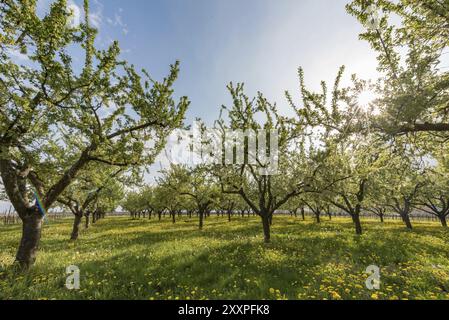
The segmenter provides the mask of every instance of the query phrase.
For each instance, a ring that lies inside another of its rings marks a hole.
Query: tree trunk
[[[202,230],[203,228],[203,222],[204,214],[203,210],[199,210],[199,230]]]
[[[97,212],[94,212],[92,215],[92,223],[95,224],[97,220]]]
[[[174,211],[170,214],[172,214],[172,223],[175,224],[176,220],[176,215]]]
[[[351,216],[355,226],[356,233],[357,235],[361,235],[362,233],[362,228],[360,219],[360,215],[358,214],[352,214]]]
[[[316,221],[319,225],[321,221],[320,218],[320,213],[315,213],[316,219]]]
[[[301,215],[304,222],[305,220],[305,209],[303,208],[301,208]]]
[[[381,223],[384,223],[384,215],[382,214],[379,215]]]
[[[88,229],[89,227],[89,214],[86,214],[85,217],[85,229]]]
[[[270,220],[268,214],[262,214],[262,220],[264,236],[264,243],[270,243]]]
[[[77,240],[79,233],[79,228],[81,223],[82,217],[82,215],[75,215],[74,220],[73,227],[71,235],[71,240]]]
[[[36,259],[36,256],[41,236],[42,220],[44,219],[40,216],[32,208],[32,213],[27,215],[22,221],[22,236],[18,250],[16,256],[16,261],[22,269],[27,269],[33,265]]]
[[[440,215],[442,216],[439,216],[440,221],[443,227],[447,227],[447,225],[446,216],[444,215]]]
[[[412,230],[413,228],[411,222],[410,217],[408,213],[402,213],[401,216],[403,221],[408,229]]]
[[[228,210],[228,222],[231,222],[231,211]]]

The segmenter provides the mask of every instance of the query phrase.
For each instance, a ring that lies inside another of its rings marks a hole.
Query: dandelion
[[[332,299],[337,300],[341,299],[341,297],[339,293],[335,291],[332,291],[331,293]]]

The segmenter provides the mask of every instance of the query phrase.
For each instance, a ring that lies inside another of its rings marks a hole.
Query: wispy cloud
[[[90,13],[89,16],[89,20],[92,25],[96,28],[99,29],[101,26],[103,22],[104,18],[103,11],[104,7],[102,3],[98,0],[94,0],[93,2],[95,6],[95,11]]]
[[[114,14],[114,18],[108,18],[107,21],[109,24],[116,27],[120,27],[123,34],[127,35],[129,32],[127,24],[123,22],[122,14],[124,9],[120,8],[117,10],[119,11]]]

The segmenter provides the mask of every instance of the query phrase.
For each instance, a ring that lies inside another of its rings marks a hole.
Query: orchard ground
[[[388,221],[383,224],[373,220],[363,220],[365,232],[362,236],[355,236],[352,221],[342,218],[315,224],[310,216],[306,221],[291,217],[274,217],[271,244],[263,244],[261,221],[257,218],[235,218],[229,223],[225,217],[212,216],[206,219],[203,232],[197,229],[197,220],[182,218],[174,224],[167,218],[161,221],[144,219],[132,220],[127,217],[107,217],[83,232],[75,243],[69,240],[73,219],[45,222],[37,264],[27,273],[15,273],[11,267],[20,235],[21,225],[0,226],[0,299],[379,299],[449,299],[449,231],[434,223],[415,222],[414,231],[407,231],[400,221]],[[370,264],[380,266],[381,282],[379,290],[368,290],[364,284],[368,276],[365,271]],[[70,265],[77,265],[81,271],[80,289],[71,291],[66,288],[66,268]]]

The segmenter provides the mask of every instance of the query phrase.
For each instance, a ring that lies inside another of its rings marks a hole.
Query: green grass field
[[[26,274],[14,273],[11,267],[20,235],[20,225],[0,226],[0,299],[377,299],[449,299],[449,232],[435,223],[415,223],[415,231],[406,231],[401,223],[388,221],[383,225],[375,221],[363,221],[366,233],[359,237],[354,235],[352,223],[345,219],[338,219],[317,225],[310,218],[304,222],[297,218],[275,217],[272,232],[272,244],[262,244],[261,222],[255,218],[236,218],[230,223],[224,218],[208,217],[203,231],[197,230],[197,221],[181,219],[174,225],[167,219],[161,222],[154,220],[132,220],[126,217],[116,218],[108,217],[82,233],[76,242],[69,241],[72,219],[47,223],[44,227],[42,242],[36,265]],[[77,265],[81,271],[81,288],[77,292],[65,289],[66,269],[68,265]],[[364,269],[373,264],[381,267],[381,286],[379,291],[369,291],[365,286],[367,275]]]

